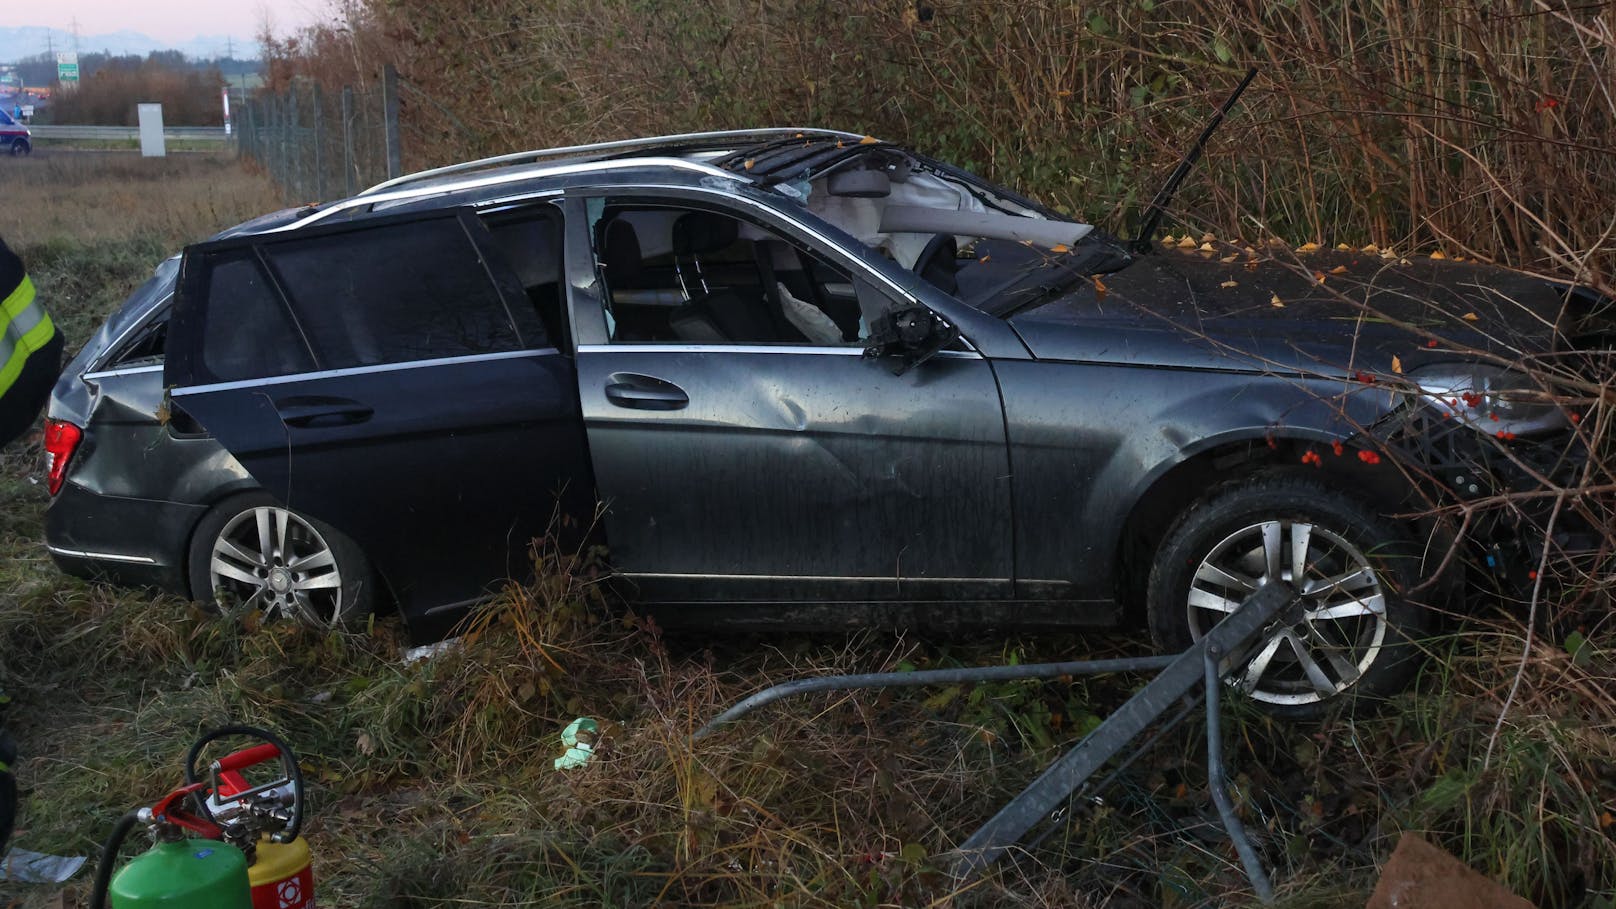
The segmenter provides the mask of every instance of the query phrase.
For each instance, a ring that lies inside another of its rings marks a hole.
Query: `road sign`
[[[57,54],[57,77],[59,82],[64,83],[64,88],[79,83],[79,69],[78,56],[76,52],[62,52]]]

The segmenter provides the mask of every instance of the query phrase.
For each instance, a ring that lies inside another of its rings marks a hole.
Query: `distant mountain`
[[[157,50],[177,50],[194,59],[211,59],[225,56],[227,47],[232,45],[236,59],[249,59],[259,56],[260,49],[256,41],[238,36],[200,35],[181,43],[164,42],[129,29],[105,34],[80,35],[77,40],[78,51],[85,53],[106,51],[116,55],[146,55]],[[13,62],[51,50],[61,51],[74,49],[74,36],[67,31],[39,26],[0,27],[0,62]]]

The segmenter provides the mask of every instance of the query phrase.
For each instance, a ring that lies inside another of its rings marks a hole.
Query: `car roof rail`
[[[477,176],[430,187],[400,187],[396,185],[374,195],[359,195],[330,203],[295,221],[262,231],[264,235],[294,231],[327,219],[341,212],[392,202],[403,202],[461,191],[502,185],[559,176],[661,167],[733,181],[739,179],[736,174],[702,163],[679,158],[657,156],[653,157],[557,163],[547,166]]]
[[[536,163],[539,159],[568,155],[616,152],[673,145],[686,145],[697,147],[728,144],[731,139],[763,140],[773,136],[797,135],[849,139],[862,139],[860,134],[817,128],[779,127],[685,133],[540,149],[511,153],[425,170],[384,181],[362,191],[358,196],[365,196],[398,188],[422,180],[488,168],[524,163]]]

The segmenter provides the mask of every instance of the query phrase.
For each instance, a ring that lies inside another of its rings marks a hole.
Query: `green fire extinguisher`
[[[303,786],[295,755],[274,735],[251,727],[231,726],[212,731],[193,744],[186,761],[186,783],[153,805],[124,814],[103,847],[90,903],[96,909],[126,909],[309,909],[314,905],[308,846],[298,836],[303,814]],[[208,779],[198,779],[197,757],[205,744],[228,735],[257,737],[264,742],[211,762]],[[112,875],[119,849],[135,826],[145,824],[153,838],[153,846]],[[278,758],[281,772],[268,782],[251,785],[241,771]]]

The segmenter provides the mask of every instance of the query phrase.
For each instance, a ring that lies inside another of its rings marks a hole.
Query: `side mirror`
[[[889,367],[894,375],[899,375],[923,363],[959,338],[958,329],[924,306],[915,303],[886,310],[870,324],[870,344],[865,351],[866,357],[887,359]]]

